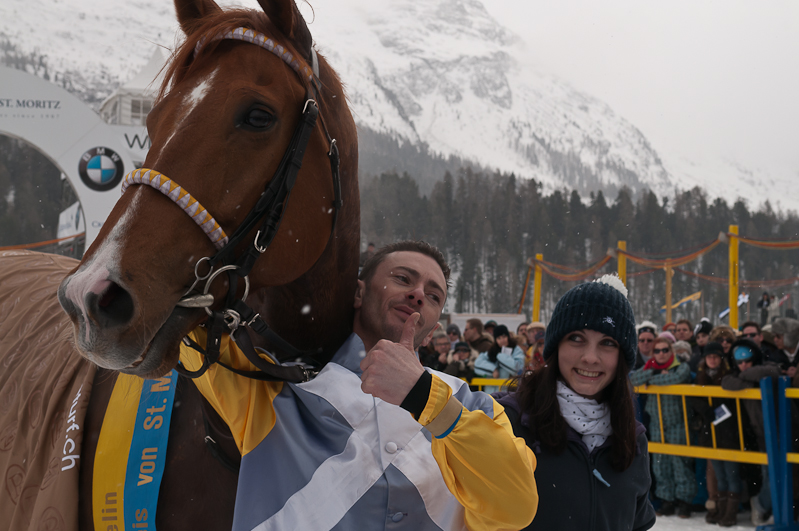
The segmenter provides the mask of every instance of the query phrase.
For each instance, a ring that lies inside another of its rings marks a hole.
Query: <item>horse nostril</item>
[[[111,282],[109,286],[99,295],[92,293],[87,294],[86,299],[86,304],[90,314],[96,321],[100,327],[106,327],[122,325],[128,323],[132,319],[134,310],[133,299],[129,293],[116,283]]]

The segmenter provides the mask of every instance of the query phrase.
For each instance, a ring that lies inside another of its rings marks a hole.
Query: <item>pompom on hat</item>
[[[604,275],[596,281],[579,285],[569,290],[557,303],[546,331],[543,355],[546,360],[557,352],[559,343],[568,333],[579,330],[588,329],[608,335],[620,344],[620,353],[630,369],[634,366],[637,346],[637,337],[633,310],[627,298],[627,290],[617,275]]]

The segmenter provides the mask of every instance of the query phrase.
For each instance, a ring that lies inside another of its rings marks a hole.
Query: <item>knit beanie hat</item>
[[[620,352],[630,369],[634,366],[637,346],[637,338],[633,310],[627,298],[627,290],[617,275],[605,275],[596,281],[579,285],[569,290],[557,303],[546,331],[543,357],[547,359],[557,352],[559,343],[568,333],[579,330],[588,329],[608,335],[620,344]]]
[[[708,318],[702,318],[700,322],[695,326],[694,331],[694,335],[701,333],[707,334],[709,335],[713,327],[711,323]]]
[[[752,354],[752,361],[753,365],[759,365],[763,363],[763,356],[762,351],[758,345],[754,341],[747,339],[739,339],[732,344],[731,348],[731,352],[736,359],[747,359],[747,356],[740,357],[736,355],[736,350],[741,350],[748,349]]]
[[[724,356],[724,352],[723,347],[720,343],[716,342],[708,342],[704,347],[702,352],[702,356],[705,357],[710,354],[715,354],[723,358]]]
[[[503,335],[508,336],[509,336],[509,331],[506,325],[499,325],[494,327],[493,334],[494,338],[496,339]]]

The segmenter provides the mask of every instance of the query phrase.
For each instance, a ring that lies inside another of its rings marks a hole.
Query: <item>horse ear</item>
[[[272,23],[286,36],[294,42],[300,52],[306,60],[310,55],[313,41],[304,19],[297,8],[294,0],[258,0],[258,2]]]
[[[197,28],[201,25],[202,19],[210,15],[221,12],[219,6],[212,0],[174,0],[178,20],[182,30],[188,36]]]

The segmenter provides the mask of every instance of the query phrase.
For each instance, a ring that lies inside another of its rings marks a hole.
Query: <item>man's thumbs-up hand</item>
[[[413,344],[416,324],[420,317],[420,313],[414,313],[409,316],[404,325],[399,344],[385,339],[379,341],[367,354],[360,364],[362,385],[362,391],[395,405],[400,405],[422,375],[424,370],[415,353]]]

